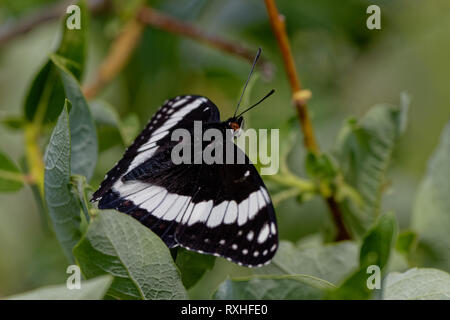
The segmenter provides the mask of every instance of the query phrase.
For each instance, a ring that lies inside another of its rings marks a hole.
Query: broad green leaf
[[[87,9],[86,0],[82,0],[77,3],[80,9],[80,29],[68,29],[66,25],[67,18],[71,15],[67,13],[62,22],[62,27],[63,33],[62,40],[56,52],[56,54],[65,58],[73,62],[69,70],[79,81],[83,73],[87,54],[87,49],[89,25],[89,12]]]
[[[337,174],[337,169],[332,160],[327,154],[322,154],[318,155],[314,153],[310,152],[306,156],[305,164],[306,170],[309,175],[315,178],[332,180]]]
[[[176,264],[180,270],[183,284],[187,290],[188,289],[195,285],[201,278],[207,270],[211,270],[214,266],[215,262],[215,256],[202,254],[187,250],[183,248],[178,248],[176,260]]]
[[[62,82],[59,78],[53,65],[49,59],[36,76],[33,81],[26,97],[24,106],[25,116],[28,121],[40,123],[54,120],[61,111],[61,106],[64,100],[64,94]]]
[[[378,265],[382,271],[387,266],[392,248],[395,244],[397,233],[397,223],[394,214],[390,213],[379,216],[377,222],[364,238],[360,253],[360,266],[365,269],[370,265]]]
[[[71,102],[72,108],[70,112],[71,153],[71,168],[72,174],[77,174],[85,176],[89,182],[96,165],[98,148],[97,143],[97,135],[94,122],[88,106],[75,77],[66,69],[64,59],[56,55],[52,55],[51,59],[59,73],[63,82],[65,93],[67,98]]]
[[[20,190],[23,186],[23,179],[22,175],[20,171],[10,158],[4,153],[0,150],[0,192],[14,192]]]
[[[341,203],[346,223],[356,235],[361,237],[379,214],[382,193],[386,185],[386,173],[396,141],[405,127],[406,107],[399,109],[382,105],[373,107],[360,122],[354,120],[348,121],[338,136],[336,147],[336,154],[346,182],[352,186],[361,195],[362,203],[355,204],[348,198]]]
[[[106,275],[89,280],[81,281],[81,289],[68,289],[66,284],[50,286],[39,288],[32,291],[12,296],[7,299],[12,300],[98,300],[102,299],[110,286],[113,279],[111,276]]]
[[[114,107],[105,101],[101,100],[95,100],[90,103],[91,111],[94,119],[97,124],[112,127],[116,129],[120,135],[124,145],[129,146],[138,134],[141,128],[137,115],[132,113],[130,114],[122,121],[120,117],[114,108]],[[119,142],[116,138],[114,142],[115,145]],[[113,137],[110,139],[114,139]]]
[[[299,247],[288,241],[281,241],[277,253],[269,265],[254,270],[255,273],[274,274],[274,275],[287,274],[292,275],[301,274],[310,275],[327,281],[334,284],[339,284],[343,278],[347,276],[358,267],[358,249],[355,243],[347,241],[334,244],[317,245],[313,245],[305,247]]]
[[[107,102],[103,100],[97,99],[96,100],[90,101],[89,104],[92,115],[96,123],[100,125],[105,125],[114,127],[118,129],[120,128],[120,119],[118,114],[116,110]]]
[[[416,248],[418,236],[416,232],[411,230],[405,230],[399,234],[395,248],[400,253],[407,256]]]
[[[450,186],[450,123],[448,123],[442,133],[441,141],[434,154],[429,164],[426,176],[420,186],[413,210],[412,227],[419,232],[419,245],[428,251],[425,257],[425,266],[438,267],[450,273],[450,198],[449,194]]]
[[[25,118],[30,122],[34,121],[40,123],[55,120],[61,112],[61,107],[64,102],[64,96],[63,85],[52,63],[49,59],[37,74],[31,85],[25,100],[24,108]],[[75,75],[78,80],[80,79],[84,68],[86,52],[88,28],[87,29],[88,12],[86,9],[85,1],[80,1],[78,4],[81,10],[81,28],[70,30],[66,28],[66,19],[62,20],[62,38],[60,42],[59,47],[56,51],[57,54],[66,58],[66,67]]]
[[[333,288],[333,286],[324,280],[304,275],[288,276],[256,276],[239,279],[227,279],[219,286],[218,290],[214,293],[213,298],[217,300],[242,300],[246,299],[261,300],[315,300],[322,299],[325,291]]]
[[[368,267],[372,265],[378,266],[382,273],[385,269],[395,240],[397,226],[394,214],[384,214],[378,218],[375,224],[367,233],[363,240],[360,252],[360,268],[347,278],[340,287],[329,294],[327,298],[336,299],[370,299],[372,295],[377,293],[376,290],[370,290],[367,285],[367,281],[371,273],[368,273]]]
[[[74,249],[74,254],[85,276],[90,278],[105,274],[114,275],[114,280],[107,294],[120,299],[183,299],[188,297],[182,284],[179,272],[174,263],[168,249],[159,237],[133,218],[125,214],[112,211],[100,211],[97,215],[91,218],[91,222],[87,232],[81,241]]]
[[[51,220],[57,237],[64,251],[70,262],[74,261],[72,253],[72,249],[81,237],[79,228],[80,224],[80,208],[77,200],[70,189],[70,180],[71,170],[70,166],[71,160],[71,145],[69,119],[68,110],[69,102],[66,100],[63,110],[53,131],[44,158],[45,165],[44,184],[44,193]]]
[[[440,270],[428,268],[414,268],[402,273],[389,273],[384,282],[384,290],[383,299],[388,300],[450,300],[450,274]]]

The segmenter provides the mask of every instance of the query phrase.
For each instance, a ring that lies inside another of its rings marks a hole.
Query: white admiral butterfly
[[[245,164],[216,164],[174,164],[171,158],[171,151],[179,141],[171,141],[171,134],[175,129],[182,128],[192,131],[194,121],[201,121],[204,128],[214,128],[224,132],[229,129],[235,132],[240,129],[243,119],[241,115],[261,102],[271,94],[273,89],[268,95],[239,115],[221,122],[218,107],[205,97],[189,95],[177,97],[167,101],[155,114],[142,132],[126,151],[123,157],[107,174],[99,189],[94,193],[91,201],[99,201],[98,205],[99,209],[114,209],[129,214],[156,233],[169,248],[180,246],[194,251],[221,256],[241,265],[250,266],[260,266],[269,262],[274,255],[278,246],[277,224],[274,210],[270,197],[262,180],[256,169],[242,150],[233,143],[234,155],[245,159]],[[260,53],[259,49],[246,85]]]

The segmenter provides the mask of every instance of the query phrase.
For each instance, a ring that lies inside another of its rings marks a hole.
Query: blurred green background
[[[426,162],[438,142],[439,135],[450,115],[450,90],[448,76],[450,68],[450,2],[446,0],[395,0],[387,1],[349,0],[345,1],[325,0],[277,0],[278,8],[285,16],[295,60],[303,85],[314,93],[309,105],[319,142],[323,149],[330,150],[342,122],[350,116],[360,117],[373,105],[379,103],[399,104],[401,92],[406,92],[411,100],[408,127],[397,148],[389,175],[391,186],[382,206],[397,213],[401,229],[408,227],[414,195],[426,168]],[[116,79],[99,96],[112,104],[122,116],[134,113],[139,116],[141,128],[165,99],[181,94],[198,94],[207,96],[219,106],[223,118],[231,115],[250,67],[247,62],[190,40],[148,27],[128,64]],[[295,115],[290,99],[290,88],[282,66],[279,53],[262,0],[169,0],[146,2],[172,16],[192,23],[211,33],[236,41],[250,48],[262,47],[264,57],[276,66],[272,78],[260,76],[253,87],[249,99],[254,101],[275,87],[276,93],[270,100],[247,115],[246,126],[257,128],[278,128]],[[67,263],[55,238],[43,231],[36,205],[29,187],[17,193],[0,195],[0,297],[24,291],[43,285],[65,282]],[[44,24],[0,47],[0,117],[21,114],[24,97],[32,79],[55,47],[60,34],[60,21],[55,20]],[[276,208],[281,238],[296,241],[306,236],[315,234],[329,225],[329,213],[321,199],[314,199],[300,206],[293,200],[284,201]],[[125,3],[113,1],[112,10],[91,16],[89,40],[88,64],[83,83],[90,83],[110,44],[129,15],[129,10],[138,0]],[[241,274],[247,271],[219,258],[214,268],[190,291],[193,298],[205,298],[229,274]],[[0,26],[5,26],[53,2],[48,0],[0,0]],[[111,146],[107,139],[99,142],[102,149],[92,184],[95,188],[107,170],[122,156],[124,145]],[[0,128],[0,149],[7,152],[18,164],[24,152],[22,132]],[[366,29],[366,7],[374,3],[381,7],[382,30]],[[304,171],[302,165],[305,152],[300,134],[289,160],[291,169],[301,175]]]

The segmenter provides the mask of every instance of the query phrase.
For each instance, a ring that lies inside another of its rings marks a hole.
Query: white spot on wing
[[[238,218],[238,225],[240,226],[246,223],[248,216],[248,199],[246,199],[239,203],[238,208],[238,213],[239,211]]]
[[[163,201],[161,203],[152,213],[154,217],[160,218],[165,215],[165,214],[174,203],[176,200],[178,196],[175,194],[167,194]]]
[[[195,205],[195,207],[189,219],[188,226],[192,225],[197,222],[205,222],[212,208],[213,204],[213,200],[208,200],[210,201],[203,201]]]
[[[184,196],[178,196],[177,200],[176,200],[163,217],[164,220],[171,221],[178,217],[177,216],[181,215],[182,210],[185,206],[185,204],[189,201],[190,197]]]
[[[250,221],[254,216],[255,216],[258,211],[258,207],[257,194],[259,192],[254,192],[250,194],[249,201],[249,212],[248,212]]]
[[[237,218],[238,214],[238,207],[236,202],[235,201],[231,201],[228,206],[224,220],[225,225],[226,224],[230,224],[235,222]]]
[[[257,194],[258,202],[258,206],[259,210],[265,207],[266,206],[266,202],[261,191],[258,191]]]
[[[222,222],[228,203],[227,201],[223,201],[212,209],[207,222],[207,226],[212,228],[217,226]]]
[[[258,243],[262,243],[266,241],[270,233],[269,225],[266,222],[262,228],[259,234],[257,239]]]
[[[271,232],[274,236],[277,232],[275,222],[274,224],[272,221],[271,226]]]

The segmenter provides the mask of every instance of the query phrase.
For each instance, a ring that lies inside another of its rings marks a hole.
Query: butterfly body
[[[201,96],[179,96],[166,102],[155,114],[142,132],[126,151],[122,159],[108,173],[98,189],[93,196],[92,201],[99,201],[98,205],[99,209],[113,209],[129,214],[160,236],[169,248],[180,246],[199,252],[217,255],[246,266],[259,266],[269,262],[275,253],[278,245],[277,227],[274,209],[266,188],[256,169],[244,153],[233,142],[232,136],[226,133],[237,133],[242,125],[242,117],[233,117],[225,121],[220,121],[219,109],[208,99]],[[213,163],[195,162],[174,164],[172,151],[180,141],[173,139],[172,135],[176,129],[183,129],[192,134],[189,143],[192,157],[204,152],[209,145],[218,143],[226,159],[227,152],[233,151],[233,159],[245,159],[242,163],[231,162]],[[194,134],[196,121],[202,125],[202,134],[209,129],[215,129],[223,133],[224,141],[212,140],[200,141],[200,149],[195,149],[194,145],[199,138]]]

